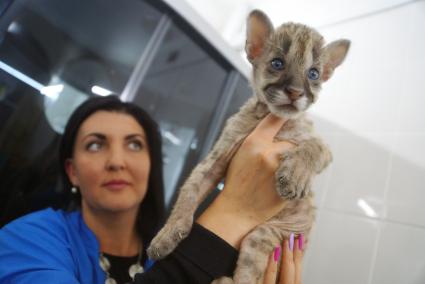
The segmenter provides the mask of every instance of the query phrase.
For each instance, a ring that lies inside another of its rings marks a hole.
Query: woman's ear
[[[75,167],[72,159],[69,159],[65,160],[65,170],[67,175],[73,186],[78,186],[78,176],[77,178]]]

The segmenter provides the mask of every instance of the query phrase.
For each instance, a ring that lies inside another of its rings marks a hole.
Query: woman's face
[[[146,134],[138,122],[130,115],[122,113],[105,111],[97,111],[88,117],[81,125],[76,137],[73,158],[66,161],[66,171],[73,185],[78,187],[82,196],[82,208],[89,207],[93,209],[118,212],[132,210],[137,210],[146,193],[150,168],[150,160]]]

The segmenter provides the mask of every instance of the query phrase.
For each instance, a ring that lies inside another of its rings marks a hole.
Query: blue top
[[[79,211],[69,213],[61,210],[55,211],[49,208],[22,217],[4,226],[0,231],[0,284],[10,283],[31,284],[47,283],[64,284],[73,283],[104,284],[106,276],[99,266],[99,246],[96,237],[84,222]],[[192,283],[210,283],[215,279],[224,275],[231,276],[235,268],[238,251],[214,234],[195,222],[188,237],[184,239],[170,255],[159,261],[151,268],[153,261],[147,260],[144,266],[146,273],[136,275],[135,283],[183,284]]]
[[[22,217],[4,226],[0,231],[0,283],[80,283],[101,284],[105,283],[105,274],[99,266],[99,246],[96,237],[84,222],[80,212],[76,211],[70,213],[49,208]]]

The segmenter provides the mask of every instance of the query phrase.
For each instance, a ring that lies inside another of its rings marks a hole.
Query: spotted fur
[[[335,68],[342,63],[349,48],[349,40],[339,40],[324,46],[324,38],[315,30],[302,24],[285,23],[275,30],[267,16],[259,10],[254,10],[248,17],[246,50],[248,59],[253,67],[252,85],[255,95],[246,102],[239,111],[228,120],[221,136],[208,156],[196,167],[180,190],[179,196],[167,223],[154,239],[148,250],[149,257],[156,259],[161,258],[170,253],[189,232],[193,223],[193,216],[198,206],[223,177],[231,159],[245,138],[270,111],[276,115],[288,119],[274,139],[294,142],[298,146],[281,154],[281,162],[276,172],[276,189],[285,204],[284,209],[275,216],[249,233],[242,242],[239,258],[233,279],[224,277],[214,283],[261,283],[268,259],[273,249],[293,232],[297,235],[303,233],[307,240],[314,221],[315,211],[311,189],[312,178],[323,170],[333,160],[330,151],[322,141],[314,132],[312,122],[306,118],[305,111],[317,100],[322,83],[330,78]],[[284,63],[284,68],[274,68],[271,62],[277,58]],[[319,78],[312,80],[308,73],[314,68],[319,72]]]

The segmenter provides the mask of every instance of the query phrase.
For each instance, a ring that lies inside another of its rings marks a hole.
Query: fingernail
[[[276,246],[278,247],[275,247],[274,254],[274,261],[277,262],[278,262],[279,258],[280,258],[281,250],[280,246]]]
[[[299,235],[298,243],[299,241],[298,246],[301,251],[302,249],[303,251],[304,236],[302,233]]]
[[[294,233],[292,233],[290,234],[289,243],[289,247],[290,251],[293,251],[294,243]]]

